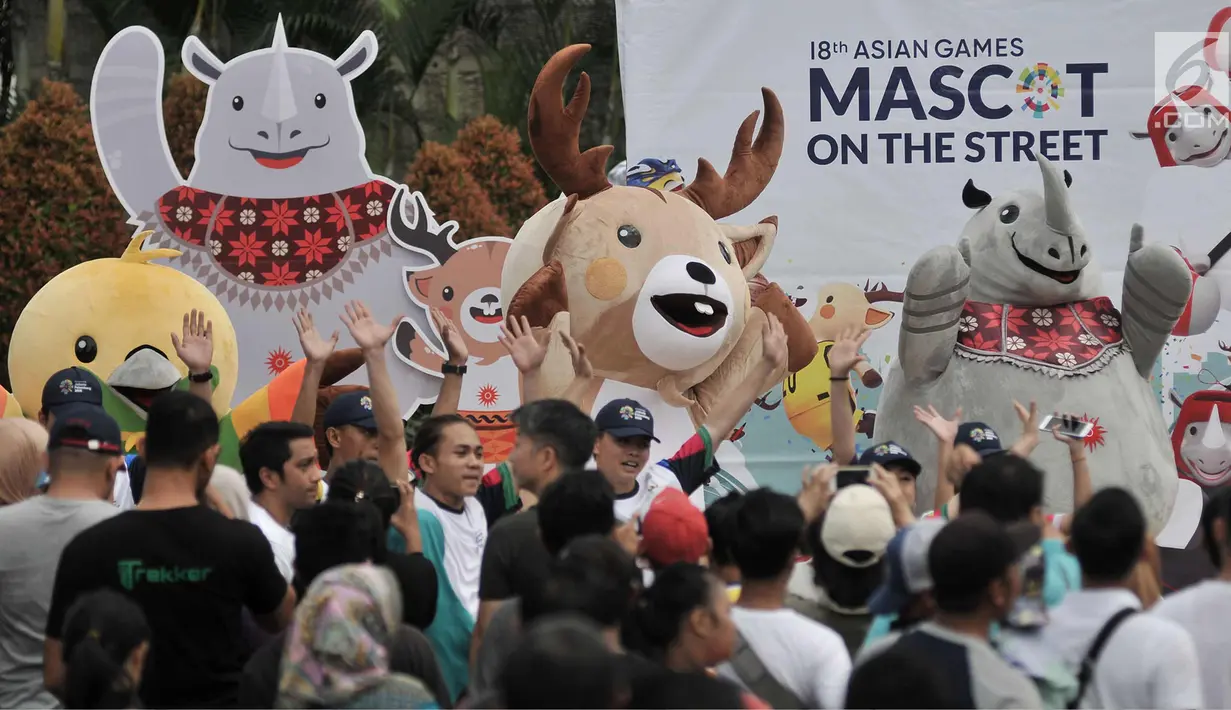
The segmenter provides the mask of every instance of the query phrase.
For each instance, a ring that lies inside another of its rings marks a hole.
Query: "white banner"
[[[967,179],[992,196],[1014,189],[1042,190],[1036,151],[1072,174],[1071,199],[1104,276],[1104,291],[1118,306],[1131,225],[1144,224],[1146,241],[1176,246],[1197,269],[1231,230],[1227,200],[1231,168],[1221,164],[1230,152],[1226,34],[1209,36],[1226,22],[1221,2],[1011,2],[1004,0],[953,3],[874,0],[856,4],[803,0],[617,0],[629,163],[645,158],[676,159],[690,181],[702,156],[724,171],[739,122],[761,106],[760,88],[769,86],[781,100],[786,116],[786,144],[776,175],[760,199],[728,221],[751,224],[776,214],[781,227],[765,274],[794,296],[821,340],[831,339],[841,324],[860,321],[878,328],[864,349],[872,366],[887,375],[896,347],[905,277],[915,260],[932,247],[955,243],[973,212],[962,203]],[[1221,309],[1225,260],[1198,281],[1188,337],[1172,337],[1153,381],[1167,424],[1219,421],[1231,423],[1231,397],[1221,383],[1231,375],[1223,342],[1231,342],[1231,321]],[[748,416],[739,442],[759,483],[796,488],[800,464],[829,449],[828,420],[801,404],[829,385],[813,373],[796,394],[773,392]],[[1231,480],[1230,429],[1204,436],[1204,449],[1176,438],[1177,468],[1204,486]],[[860,410],[875,411],[882,387],[866,384],[856,394]],[[1105,444],[1098,426],[1090,446]]]

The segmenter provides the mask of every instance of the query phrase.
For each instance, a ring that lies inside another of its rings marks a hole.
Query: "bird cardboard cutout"
[[[302,381],[303,362],[290,366],[267,385],[231,408],[240,358],[234,329],[219,300],[200,283],[173,269],[152,263],[156,259],[176,256],[171,250],[141,251],[146,234],[138,234],[121,257],[87,261],[58,274],[27,302],[14,328],[8,355],[8,368],[16,397],[28,417],[40,412],[43,386],[51,375],[68,367],[82,367],[93,373],[104,385],[103,406],[118,421],[124,434],[126,452],[133,452],[144,430],[147,408],[157,395],[174,388],[188,389],[187,366],[176,357],[172,336],[182,328],[185,313],[195,309],[212,323],[213,357],[213,406],[221,416],[222,463],[238,468],[238,441],[247,431],[264,421],[289,418]],[[334,354],[326,380],[348,375],[362,363],[350,350]],[[294,332],[289,320],[281,328]]]
[[[194,36],[182,44],[183,67],[209,86],[206,110],[196,141],[195,164],[185,179],[171,159],[163,124],[162,95],[164,56],[159,38],[145,27],[128,27],[111,39],[99,58],[91,89],[91,113],[96,145],[108,180],[136,226],[151,232],[146,248],[170,247],[182,252],[167,263],[211,290],[229,314],[244,356],[234,384],[239,397],[248,397],[294,360],[299,347],[293,331],[284,327],[297,308],[309,308],[322,323],[340,316],[345,301],[359,299],[371,305],[375,319],[392,319],[404,313],[400,285],[404,268],[431,266],[430,258],[395,241],[399,232],[413,236],[416,224],[434,217],[412,200],[413,215],[403,210],[409,190],[371,171],[364,155],[365,139],[354,105],[350,83],[376,61],[377,37],[366,30],[337,59],[289,45],[279,16],[270,47],[244,53],[224,64]],[[403,364],[389,348],[388,356],[400,402],[407,407],[434,400],[440,380]],[[426,333],[428,312],[418,309],[409,315]]]
[[[1154,534],[1168,525],[1176,494],[1176,468],[1166,426],[1149,380],[1157,358],[1189,301],[1192,274],[1177,251],[1163,244],[1144,244],[1141,227],[1132,230],[1120,309],[1105,296],[1091,245],[1072,205],[1069,174],[1039,155],[1043,192],[1016,190],[993,197],[968,181],[962,195],[965,205],[975,211],[956,246],[940,246],[924,254],[913,266],[907,278],[898,352],[879,404],[874,437],[898,442],[924,461],[934,458],[935,440],[914,419],[912,407],[932,405],[947,413],[963,406],[965,419],[984,421],[1000,432],[1014,431],[1019,425],[1011,403],[1036,401],[1041,411],[1073,412],[1097,420],[1105,432],[1102,442],[1086,441],[1094,487],[1121,486],[1136,494]],[[1065,447],[1038,446],[1031,458],[1047,472],[1044,501],[1049,513],[1072,511],[1072,479],[1055,473],[1071,468]],[[931,500],[935,480],[920,479],[920,501]]]
[[[579,128],[589,100],[589,78],[582,72],[573,98],[565,107],[561,94],[566,75],[590,47],[576,44],[557,53],[542,69],[532,93],[528,115],[529,138],[537,160],[566,195],[533,215],[516,235],[505,261],[501,286],[509,317],[526,317],[532,327],[568,333],[585,347],[595,371],[594,388],[585,396],[585,408],[593,413],[613,399],[629,397],[652,410],[660,443],[651,456],[668,456],[702,425],[712,404],[745,376],[761,357],[760,327],[769,312],[777,316],[788,334],[789,370],[811,362],[817,348],[808,326],[781,288],[759,276],[777,233],[776,217],[746,227],[717,222],[751,204],[769,183],[781,154],[784,136],[782,108],[772,91],[764,89],[765,121],[754,141],[758,111],[741,124],[725,178],[703,159],[692,184],[678,191],[611,184],[604,168],[611,146],[579,150]],[[559,394],[573,378],[572,364],[562,347],[550,347],[544,371],[554,380],[547,388]],[[736,455],[742,469],[742,455],[729,443],[715,452],[721,467],[729,472],[729,456]],[[744,469],[742,485],[756,486]]]

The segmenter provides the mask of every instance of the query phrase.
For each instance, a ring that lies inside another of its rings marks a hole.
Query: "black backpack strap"
[[[1068,710],[1076,710],[1092,678],[1095,664],[1104,647],[1117,628],[1129,617],[1138,611],[1134,608],[1128,607],[1118,611],[1110,617],[1097,634],[1082,661],[1077,679],[1078,683],[1077,693],[1068,704]]]
[[[776,710],[800,709],[806,707],[799,698],[769,673],[763,662],[751,648],[742,634],[737,629],[734,651],[729,663],[736,674],[748,690]]]

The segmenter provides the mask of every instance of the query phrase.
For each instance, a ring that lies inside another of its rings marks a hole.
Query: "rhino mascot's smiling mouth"
[[[1021,263],[1030,269],[1038,273],[1054,280],[1062,284],[1070,284],[1076,281],[1080,277],[1082,269],[1066,271],[1058,271],[1049,269],[1036,261],[1026,256],[1017,248],[1016,241],[1016,232],[1010,235],[1010,243],[1016,256]]]
[[[326,147],[330,144],[331,138],[326,138],[325,142],[318,145],[305,147],[298,150],[280,153],[269,152],[237,146],[228,140],[228,144],[233,150],[249,152],[256,162],[264,167],[274,169],[287,169],[300,163],[310,151]]]
[[[700,365],[718,353],[730,328],[733,299],[729,286],[710,266],[692,256],[671,255],[663,258],[651,269],[637,298],[633,316],[633,335],[640,350],[652,362],[669,370],[684,371]]]
[[[163,352],[150,345],[142,345],[129,353],[124,362],[115,369],[107,380],[107,384],[122,398],[142,412],[147,411],[155,398],[162,394],[171,390],[181,379],[181,375]]]

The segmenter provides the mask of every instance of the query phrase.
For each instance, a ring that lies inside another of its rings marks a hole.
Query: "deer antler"
[[[883,282],[880,282],[873,288],[869,279],[865,284],[863,288],[866,297],[869,303],[886,302],[893,302],[900,303],[904,302],[904,292],[890,291]]]
[[[388,222],[391,235],[396,243],[403,247],[432,257],[441,266],[458,250],[453,238],[459,226],[455,221],[446,222],[434,231],[430,225],[429,208],[423,195],[417,191],[410,195],[406,186],[399,186],[396,192],[390,208],[392,213]],[[408,193],[413,211],[414,221],[407,218],[404,206]]]
[[[765,111],[765,120],[754,142],[753,133],[760,111],[755,111],[744,120],[737,133],[730,162],[724,176],[720,176],[709,161],[703,158],[699,159],[697,176],[693,183],[683,189],[680,194],[692,200],[716,220],[732,215],[750,205],[767,186],[775,171],[783,149],[784,137],[784,123],[782,107],[773,91],[764,87],[762,91]]]
[[[572,98],[564,106],[561,95],[565,78],[581,57],[590,50],[590,44],[571,45],[556,53],[543,67],[532,90],[528,111],[528,133],[532,149],[540,165],[565,194],[574,194],[583,199],[611,187],[604,167],[614,147],[605,145],[591,148],[581,154],[579,146],[580,127],[588,106],[590,95],[590,78],[582,71]]]

